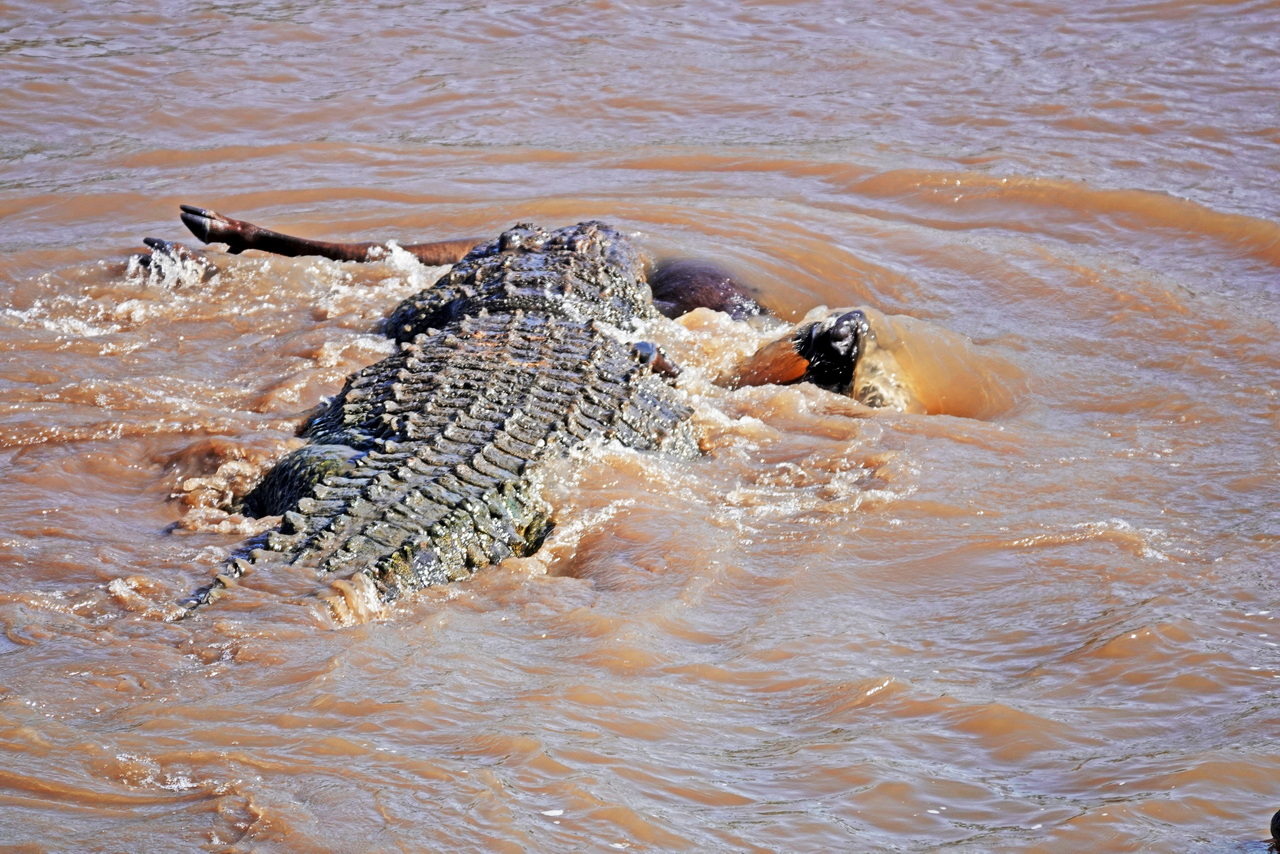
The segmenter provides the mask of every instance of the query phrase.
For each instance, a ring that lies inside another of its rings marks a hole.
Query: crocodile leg
[[[206,209],[183,204],[180,218],[197,238],[206,243],[225,242],[230,253],[237,254],[247,249],[255,249],[282,256],[318,256],[340,261],[371,261],[385,257],[386,244],[374,242],[331,242],[314,240],[280,233]],[[455,263],[482,240],[478,238],[459,239],[407,245],[401,247],[426,265],[445,265]]]

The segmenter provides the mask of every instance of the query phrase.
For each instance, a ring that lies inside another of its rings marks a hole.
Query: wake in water
[[[382,605],[423,587],[466,578],[483,566],[537,551],[555,523],[543,486],[543,456],[571,454],[581,442],[614,441],[633,448],[668,448],[689,413],[684,393],[662,402],[683,370],[642,335],[660,334],[661,313],[676,319],[696,311],[720,312],[738,321],[765,313],[733,278],[710,265],[665,264],[644,283],[654,264],[611,228],[589,222],[557,233],[520,225],[492,242],[448,241],[402,247],[418,261],[458,263],[450,275],[401,303],[382,325],[401,344],[398,353],[348,380],[342,394],[310,415],[299,433],[310,441],[264,471],[242,460],[225,460],[214,473],[183,481],[184,498],[201,516],[184,522],[189,528],[266,534],[189,600],[188,611],[198,607],[264,564],[315,565],[339,597],[327,597],[341,622],[382,612]],[[1008,410],[1013,398],[960,335],[920,332],[876,313],[876,332],[865,311],[820,311],[761,346],[720,379],[728,387],[808,383],[878,408],[991,417]],[[374,243],[342,244],[297,238],[186,205],[182,219],[201,240],[225,242],[234,254],[253,248],[290,256],[317,255],[339,261],[382,261],[392,250]],[[131,273],[171,285],[182,277],[205,284],[219,272],[206,254],[148,238],[153,253],[131,262]],[[259,523],[210,518],[218,510],[260,518]],[[1001,365],[1005,378],[1017,377],[1011,366]]]

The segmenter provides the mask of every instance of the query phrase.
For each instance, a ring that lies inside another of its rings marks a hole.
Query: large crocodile
[[[429,260],[450,260],[448,252],[467,252],[439,282],[404,301],[389,315],[383,330],[401,344],[397,353],[352,375],[338,395],[307,419],[299,433],[311,443],[280,460],[243,503],[250,516],[282,515],[280,526],[187,601],[193,610],[255,565],[278,561],[307,565],[344,577],[365,577],[385,602],[428,586],[467,578],[479,568],[537,550],[551,528],[550,510],[539,495],[542,463],[590,440],[613,440],[632,448],[695,455],[698,443],[688,424],[689,407],[671,380],[675,370],[652,344],[629,342],[625,331],[661,316],[646,276],[652,262],[617,230],[597,221],[551,231],[522,224],[466,251],[472,241],[455,242],[441,257],[434,248],[422,251]],[[790,337],[793,369],[782,381],[806,380],[847,391],[866,321],[855,311],[806,327]],[[319,244],[256,229],[266,240],[243,239],[252,226],[201,209],[184,207],[184,220],[202,240],[227,242],[233,252],[271,242],[269,249],[343,257],[377,253],[372,244]],[[709,284],[705,267],[659,282],[666,313],[677,314],[700,303],[740,313],[755,313],[754,303],[730,281]]]

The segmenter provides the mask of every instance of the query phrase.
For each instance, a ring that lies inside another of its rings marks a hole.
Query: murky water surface
[[[18,3],[0,4],[0,275],[0,839],[9,850],[412,851],[1261,851],[1280,796],[1280,603],[1277,599],[1280,219],[1275,190],[1280,151],[1280,9],[1272,2],[1055,3],[869,2],[440,3],[234,2]],[[971,339],[976,351],[1023,374],[1012,406],[960,416],[877,412],[811,387],[719,389],[710,381],[750,345],[751,331],[705,311],[659,332],[684,363],[707,455],[692,463],[605,447],[562,466],[558,530],[541,553],[397,605],[383,618],[338,628],[305,589],[314,577],[260,574],[195,620],[164,619],[246,536],[237,518],[199,506],[239,464],[250,470],[286,449],[301,414],[389,347],[371,331],[388,308],[441,273],[411,264],[216,256],[223,273],[209,281],[126,275],[123,263],[145,234],[181,240],[180,201],[316,237],[413,240],[493,233],[523,218],[555,226],[594,217],[623,225],[656,254],[706,257],[731,267],[789,321],[817,306],[865,305]]]

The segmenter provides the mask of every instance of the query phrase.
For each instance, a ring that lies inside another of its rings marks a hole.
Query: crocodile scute
[[[698,453],[683,395],[617,331],[637,321],[658,318],[645,278],[649,262],[620,232],[592,221],[550,232],[524,224],[473,250],[435,285],[406,300],[389,315],[383,330],[401,342],[398,352],[350,376],[341,392],[308,418],[299,432],[310,444],[280,460],[245,501],[247,513],[282,516],[281,524],[246,555],[235,559],[223,574],[237,576],[258,565],[276,561],[309,566],[339,578],[366,575],[385,602],[435,584],[460,580],[509,556],[534,553],[551,529],[551,510],[540,496],[541,464],[591,440],[613,440],[635,449]],[[225,580],[219,579],[187,601],[190,609],[202,604]]]

